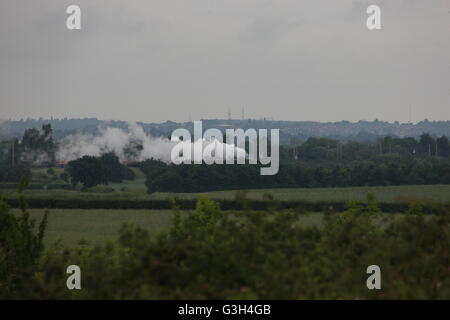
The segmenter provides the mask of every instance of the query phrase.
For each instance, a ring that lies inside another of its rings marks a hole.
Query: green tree
[[[440,156],[445,157],[449,157],[450,155],[450,144],[449,139],[445,136],[441,136],[443,137],[438,138],[436,142],[437,146],[437,155]]]
[[[106,176],[105,179],[109,182],[121,183],[125,178],[126,170],[125,166],[120,163],[118,158],[113,152],[104,154],[100,157],[100,161],[103,169]]]
[[[66,170],[70,177],[71,183],[74,185],[80,183],[86,188],[92,187],[101,184],[108,184],[107,174],[102,162],[99,158],[91,156],[84,156],[81,158],[76,160],[70,161],[67,165]]]

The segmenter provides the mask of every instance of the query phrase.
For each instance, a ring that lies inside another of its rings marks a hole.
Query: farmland
[[[380,202],[389,202],[387,203],[418,201],[445,202],[450,202],[450,185],[415,185],[409,186],[367,187],[322,188],[265,189],[249,190],[246,195],[248,199],[257,200],[263,200],[268,193],[276,200],[284,201],[293,200],[320,201],[364,201],[366,197],[367,193],[373,193]],[[27,190],[23,193],[28,197],[33,198],[72,199],[119,199],[138,200],[169,199],[173,198],[184,199],[196,199],[201,195],[211,199],[227,199],[231,200],[235,198],[236,191],[221,191],[202,193],[166,193],[158,192],[151,194],[147,194],[143,183],[131,182],[127,182],[120,184],[110,184],[108,190],[104,187],[96,187],[84,192],[73,190]],[[14,189],[8,190],[0,190],[0,196],[7,198],[16,198],[18,195]],[[109,188],[114,188],[113,192]]]
[[[118,235],[120,227],[125,223],[141,227],[146,230],[153,236],[165,231],[170,228],[173,216],[172,210],[82,210],[54,209],[49,211],[49,217],[46,235],[44,241],[48,246],[59,240],[64,244],[69,246],[73,246],[83,243],[89,246],[101,245],[110,240],[115,240]],[[299,222],[305,226],[314,225],[321,226],[323,215],[320,213],[311,213],[300,216]],[[43,215],[46,210],[40,209],[30,209],[30,216],[38,221],[41,221]],[[13,213],[19,216],[20,211],[14,208]],[[189,212],[183,211],[181,216],[186,216]]]
[[[450,202],[450,185],[407,185],[403,186],[382,186],[376,187],[372,186],[329,188],[299,188],[267,189],[247,190],[246,198],[253,200],[264,200],[269,194],[274,200],[285,201],[299,200],[304,201],[365,201],[367,194],[371,193],[375,195],[378,201],[388,203],[420,201],[425,202]],[[23,193],[29,198],[49,199],[91,199],[106,200],[113,199],[140,200],[183,199],[196,199],[201,195],[209,199],[232,200],[236,197],[236,190],[199,193],[181,193],[157,192],[147,195],[144,175],[138,168],[132,168],[136,175],[136,179],[132,181],[125,181],[121,183],[113,183],[106,186],[97,186],[84,191],[78,190],[64,190],[60,189],[50,190],[27,190]],[[33,169],[31,183],[46,183],[51,179],[44,169]],[[0,190],[0,196],[7,198],[17,198],[18,193],[13,189]],[[57,168],[54,176],[59,176],[64,170]]]
[[[154,236],[170,228],[173,216],[171,210],[105,209],[51,209],[46,235],[44,241],[48,246],[59,240],[65,245],[74,246],[81,242],[89,246],[101,245],[107,241],[116,239],[121,226],[126,223],[138,226],[146,230]],[[373,193],[378,201],[386,203],[409,202],[418,201],[423,202],[446,203],[450,201],[450,185],[415,185],[411,186],[363,187],[329,188],[302,188],[249,190],[245,191],[245,198],[252,200],[264,200],[269,198],[280,201],[288,201],[301,200],[314,202],[327,201],[347,201],[351,200],[365,202],[368,193]],[[236,190],[201,193],[166,193],[158,192],[151,194],[146,194],[145,179],[140,170],[133,168],[137,180],[94,187],[85,191],[77,190],[25,190],[23,194],[29,199],[96,200],[139,200],[194,199],[201,197],[220,200],[234,200],[238,194]],[[323,213],[315,212],[301,215],[298,222],[307,226],[315,225],[320,227],[323,222]],[[32,183],[43,183],[49,179],[46,169],[33,169]],[[18,192],[12,189],[0,190],[0,196],[9,199],[18,197]],[[42,209],[29,209],[31,216],[39,221],[46,210]],[[57,175],[62,173],[62,169],[55,169]],[[181,216],[186,216],[189,212],[184,210]],[[19,210],[14,208],[13,212],[18,215]]]
[[[44,240],[46,244],[51,244],[58,240],[69,246],[74,246],[82,242],[90,246],[99,245],[108,240],[113,240],[117,237],[120,227],[125,223],[134,224],[148,231],[152,235],[156,235],[170,228],[173,214],[171,210],[105,209],[51,209],[46,236]],[[368,193],[373,193],[378,201],[386,203],[409,202],[419,201],[423,202],[446,203],[450,201],[450,185],[417,185],[413,186],[322,188],[263,189],[246,191],[246,198],[252,200],[264,200],[270,195],[272,199],[282,201],[304,200],[313,202],[328,201],[347,201],[351,200],[365,202]],[[97,186],[86,191],[76,190],[25,190],[24,195],[29,199],[98,200],[148,200],[183,199],[196,199],[201,196],[209,199],[228,200],[236,199],[237,190],[202,193],[160,193],[146,194],[145,180],[140,170],[134,168],[137,179],[133,181],[126,181],[106,186]],[[321,226],[324,215],[319,212],[303,214],[300,218],[300,224]],[[33,169],[32,183],[43,183],[49,179],[46,169]],[[18,198],[18,192],[12,189],[0,190],[0,196],[7,198]],[[30,209],[31,216],[39,221],[45,211],[44,209]],[[56,174],[60,174],[63,169],[55,169]],[[14,214],[19,214],[19,209],[13,209]],[[183,211],[181,215],[187,215],[187,211]]]

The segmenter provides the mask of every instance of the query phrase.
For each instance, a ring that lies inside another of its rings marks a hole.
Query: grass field
[[[50,244],[60,239],[67,245],[75,245],[84,239],[91,245],[97,245],[116,238],[120,226],[124,223],[134,223],[148,230],[154,235],[170,227],[172,215],[170,210],[86,210],[52,209],[50,214],[45,243]],[[247,191],[247,199],[262,200],[265,194],[270,194],[277,200],[340,201],[354,200],[359,201],[365,201],[368,193],[374,193],[378,201],[388,203],[418,201],[439,202],[450,202],[450,185],[418,185],[414,186],[364,187],[332,188],[319,188],[271,189],[251,190]],[[86,192],[66,190],[25,190],[25,195],[29,198],[76,199],[127,199],[131,200],[176,198],[183,199],[194,199],[200,197],[199,193],[162,193],[146,194],[145,178],[139,169],[133,168],[137,176],[137,180],[108,185],[109,189],[114,188],[113,192],[107,192],[105,187],[100,186]],[[234,199],[237,191],[219,191],[200,194],[211,199]],[[303,215],[299,223],[321,225],[323,216],[320,212]],[[0,197],[15,198],[19,195],[13,190],[0,190]],[[46,174],[46,169],[33,169],[34,182],[39,182],[38,177]],[[42,217],[44,210],[32,209],[30,211],[32,216],[38,219]],[[57,169],[57,174],[61,173],[62,169]],[[18,213],[18,209],[13,211]]]
[[[373,193],[379,202],[389,203],[419,201],[424,202],[450,202],[450,185],[411,185],[409,186],[356,187],[334,188],[304,188],[248,190],[247,198],[255,200],[263,200],[266,194],[270,194],[276,200],[325,201],[334,201],[338,202],[351,200],[358,201],[365,201],[368,193]],[[126,181],[105,186],[98,186],[83,192],[79,190],[25,190],[25,196],[35,198],[66,199],[118,199],[137,200],[170,199],[174,198],[183,199],[195,199],[202,195],[210,199],[225,199],[230,200],[235,199],[236,190],[199,193],[160,193],[146,194],[145,175],[137,168],[130,168],[136,173],[136,179],[132,181]],[[46,169],[32,169],[32,181],[38,184],[50,179]],[[15,190],[0,189],[0,197],[15,198],[19,195]],[[62,172],[62,168],[55,168],[56,177]]]
[[[47,229],[45,239],[45,244],[50,244],[59,239],[65,244],[72,246],[77,244],[82,240],[87,241],[89,245],[96,245],[103,244],[108,240],[112,240],[116,239],[119,230],[123,223],[131,223],[140,226],[155,235],[169,227],[172,220],[172,212],[168,210],[87,210],[54,209],[49,211],[49,216]],[[37,209],[30,209],[30,216],[40,222],[45,210]],[[19,209],[13,209],[14,214],[20,215]]]
[[[450,202],[450,185],[415,185],[413,186],[364,187],[330,188],[304,188],[282,189],[271,189],[249,190],[247,194],[247,198],[257,200],[263,199],[265,194],[270,194],[277,200],[339,201],[346,201],[350,200],[361,201],[365,201],[367,193],[374,193],[378,201],[388,203],[418,201],[437,202]],[[69,199],[127,199],[131,200],[152,199],[166,199],[170,198],[189,199],[194,199],[199,197],[200,193],[159,193],[147,194],[143,182],[133,181],[109,185],[116,190],[113,192],[103,192],[101,187],[95,188],[88,192],[65,190],[29,190],[25,191],[25,196],[36,198]],[[234,199],[237,191],[220,191],[216,192],[201,193],[206,197],[212,199]],[[13,190],[0,190],[0,196],[7,198],[15,198],[19,195]]]
[[[118,233],[121,226],[125,223],[136,225],[149,231],[151,235],[155,236],[164,231],[168,230],[172,223],[173,214],[171,210],[106,210],[96,209],[90,210],[74,209],[54,209],[48,211],[49,215],[48,224],[44,241],[46,245],[50,245],[59,239],[64,244],[70,246],[74,246],[78,244],[82,241],[87,245],[92,246],[105,244],[106,241],[117,239]],[[299,216],[299,223],[305,226],[314,226],[321,227],[323,223],[324,214],[315,212],[313,213],[304,213]],[[40,222],[45,211],[46,210],[40,209],[30,209],[29,211],[32,218]],[[398,214],[385,214],[382,219],[395,219],[401,216]],[[19,215],[21,210],[13,209],[14,214]],[[189,214],[189,211],[181,211],[182,216]],[[225,214],[233,214],[231,211]]]
[[[104,244],[108,240],[112,240],[116,239],[120,228],[124,223],[129,223],[137,225],[147,230],[153,235],[155,235],[168,229],[171,225],[173,216],[171,210],[85,210],[55,209],[49,211],[49,216],[47,229],[45,239],[45,243],[49,245],[60,239],[65,244],[71,246],[77,245],[82,240],[87,241],[87,244],[92,246]],[[300,223],[307,225],[315,225],[320,226],[324,215],[320,213],[303,214],[300,219]],[[30,216],[40,222],[45,210],[37,209],[30,209]],[[20,215],[19,209],[13,209],[14,214]],[[188,212],[182,212],[182,216],[188,214]]]

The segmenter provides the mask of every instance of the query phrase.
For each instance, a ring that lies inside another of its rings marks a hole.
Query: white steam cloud
[[[194,144],[200,143],[200,140],[193,143],[190,141],[179,142],[159,137],[153,137],[145,133],[142,127],[134,123],[129,123],[127,130],[113,127],[99,127],[99,132],[97,135],[87,134],[78,134],[68,136],[61,141],[56,156],[57,161],[62,162],[66,162],[77,159],[86,155],[93,156],[100,156],[105,153],[114,152],[119,158],[121,162],[143,161],[149,159],[161,160],[167,163],[171,162],[171,151],[173,147],[179,143],[183,144],[187,143],[191,144],[192,150],[195,151]],[[216,140],[212,141],[203,140],[203,149],[210,144],[214,142],[215,148],[222,150],[227,150],[227,156],[235,152],[228,153],[228,149],[236,152],[237,158],[246,157],[246,151],[236,147]]]

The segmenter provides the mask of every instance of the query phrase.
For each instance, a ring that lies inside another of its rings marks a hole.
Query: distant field
[[[374,193],[379,201],[388,203],[417,201],[442,202],[450,202],[450,185],[415,185],[410,186],[368,187],[326,188],[309,188],[275,189],[248,190],[247,198],[257,200],[264,199],[264,194],[270,194],[277,200],[339,201],[346,201],[350,200],[361,201],[365,201],[367,193]],[[136,181],[128,181],[121,184],[112,184],[108,186],[114,188],[115,192],[105,192],[105,187],[97,187],[88,192],[65,190],[29,190],[25,191],[25,196],[36,198],[69,199],[127,199],[131,200],[150,199],[166,199],[170,198],[189,199],[193,199],[198,198],[201,194],[210,199],[234,199],[237,191],[225,191],[202,193],[155,193],[150,195],[146,193],[146,189],[143,180]],[[16,198],[18,193],[13,190],[0,190],[0,196],[8,198]]]
[[[132,223],[140,226],[155,235],[165,230],[170,226],[173,217],[171,210],[85,210],[55,209],[49,211],[49,217],[45,240],[46,245],[53,243],[60,238],[63,243],[72,246],[77,244],[82,240],[86,240],[89,245],[98,245],[103,244],[108,240],[113,240],[117,238],[118,232],[123,223]],[[45,210],[37,209],[30,209],[30,216],[40,221]],[[14,214],[19,214],[19,209],[13,209]]]
[[[265,194],[270,194],[277,200],[297,200],[320,201],[346,201],[350,200],[361,201],[365,201],[368,193],[373,193],[379,201],[388,203],[417,200],[439,202],[450,202],[450,185],[417,185],[413,186],[366,187],[328,188],[304,188],[282,189],[271,189],[249,190],[247,193],[247,198],[257,200],[263,200]],[[203,193],[205,196],[212,199],[233,199],[237,191],[220,191],[216,192]],[[196,198],[200,194],[179,194],[155,193],[152,197],[157,198],[177,197],[180,198]]]
[[[413,185],[407,186],[365,187],[325,188],[305,188],[249,190],[246,198],[257,200],[263,200],[268,193],[276,200],[323,201],[334,201],[339,202],[351,200],[360,201],[365,201],[368,193],[373,193],[380,202],[390,203],[418,201],[435,202],[450,202],[450,185]],[[26,190],[25,195],[32,198],[57,199],[90,199],[107,200],[120,199],[135,200],[170,199],[174,198],[185,199],[195,199],[202,195],[211,199],[221,199],[230,200],[235,199],[236,190],[199,193],[160,193],[146,194],[145,177],[141,170],[137,168],[131,168],[136,175],[136,179],[132,181],[126,181],[92,188],[87,191],[55,189],[49,190]],[[32,169],[32,182],[47,185],[51,179],[57,180],[63,169],[55,167],[53,175],[47,173],[47,169]],[[11,198],[16,198],[18,195],[16,191],[11,189],[0,189],[0,197]],[[65,183],[62,181],[55,181],[59,183]]]
[[[173,216],[172,211],[168,210],[82,210],[54,209],[49,211],[49,217],[45,240],[46,245],[50,245],[59,239],[65,244],[69,246],[75,246],[83,240],[87,241],[87,245],[91,246],[104,244],[105,241],[117,239],[119,228],[125,223],[131,223],[139,226],[149,231],[152,235],[156,235],[170,228]],[[303,214],[300,219],[300,223],[307,225],[315,225],[320,226],[324,215],[320,213]],[[37,209],[30,209],[31,217],[39,221],[41,220],[45,210]],[[14,214],[20,214],[19,209],[13,209]],[[188,212],[182,212],[182,216],[188,214]]]

